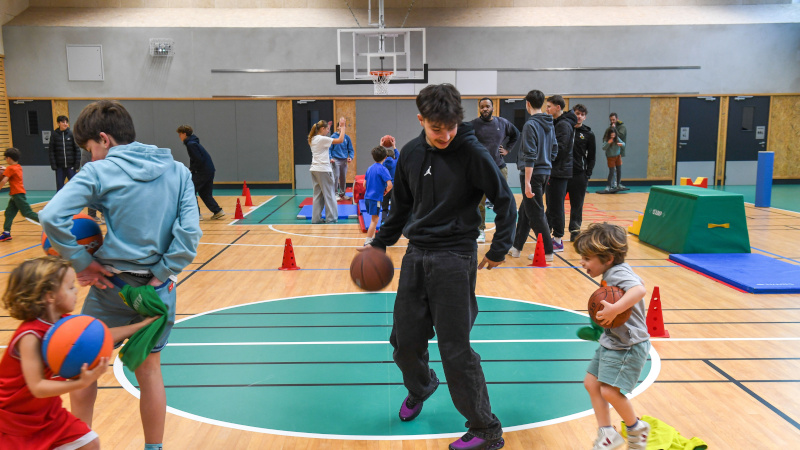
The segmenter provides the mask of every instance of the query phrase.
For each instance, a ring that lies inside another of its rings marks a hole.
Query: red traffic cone
[[[542,234],[540,232],[538,235],[533,261],[529,266],[536,267],[545,267],[547,266],[542,238]]]
[[[238,220],[239,219],[244,219],[244,216],[242,210],[241,203],[240,205],[240,201],[237,197],[237,201],[234,218]]]
[[[245,180],[243,183],[242,197],[243,196],[245,196],[247,191],[250,189],[248,187]]]
[[[659,286],[654,287],[654,288],[646,319],[646,323],[648,327],[648,331],[651,337],[662,338],[669,338],[670,336],[664,325],[662,309],[660,297]]]
[[[246,188],[245,199],[245,206],[251,207],[254,206],[251,198],[250,189],[248,188]]]
[[[569,200],[570,199],[569,194],[570,193],[566,193],[565,200]]]
[[[286,239],[285,244],[282,266],[278,270],[298,270],[301,268],[296,265],[296,263],[292,245],[291,239]]]

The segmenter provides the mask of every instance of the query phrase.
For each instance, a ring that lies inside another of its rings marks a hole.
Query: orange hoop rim
[[[370,74],[377,77],[382,77],[391,76],[395,73],[392,71],[370,71]]]

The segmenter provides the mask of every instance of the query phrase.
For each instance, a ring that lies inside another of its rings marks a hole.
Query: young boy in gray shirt
[[[643,282],[624,261],[628,248],[625,229],[617,225],[593,223],[577,237],[573,244],[575,249],[581,256],[581,265],[592,278],[601,276],[606,286],[616,286],[626,292],[614,305],[602,300],[604,308],[596,313],[597,323],[605,329],[599,339],[600,345],[588,367],[584,384],[590,396],[599,428],[593,450],[608,450],[622,447],[626,442],[612,426],[609,410],[609,403],[619,413],[626,425],[628,437],[628,449],[645,450],[651,425],[638,419],[631,402],[621,391],[630,393],[636,385],[650,350],[649,334],[646,326],[644,296],[646,292]],[[614,328],[608,328],[616,316],[632,308],[631,317],[623,324]]]

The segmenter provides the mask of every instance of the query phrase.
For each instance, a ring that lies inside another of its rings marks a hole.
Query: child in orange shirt
[[[38,214],[32,210],[27,200],[23,179],[23,171],[21,165],[19,165],[20,151],[15,148],[8,148],[4,154],[7,163],[7,167],[0,167],[3,171],[0,183],[0,190],[8,183],[10,190],[9,194],[11,198],[5,211],[5,219],[3,228],[3,232],[0,236],[0,241],[7,241],[12,239],[10,231],[13,221],[19,211],[25,217],[38,223],[39,221]]]

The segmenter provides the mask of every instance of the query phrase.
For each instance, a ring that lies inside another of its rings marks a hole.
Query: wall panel
[[[674,179],[675,154],[677,143],[677,124],[679,103],[677,97],[651,98],[649,116],[650,120],[647,178],[662,178]]]
[[[236,101],[236,141],[238,160],[238,177],[232,181],[248,180],[253,181],[278,181],[280,177],[277,129],[277,116],[276,101]],[[225,157],[224,153],[221,157]]]
[[[796,179],[800,178],[800,94],[792,96],[772,96],[770,105],[769,133],[767,143],[767,150],[775,152],[774,179],[789,178]]]
[[[279,100],[276,102],[277,114],[277,138],[279,165],[279,181],[284,182],[288,182],[294,184],[294,164],[293,129],[292,100]]]

